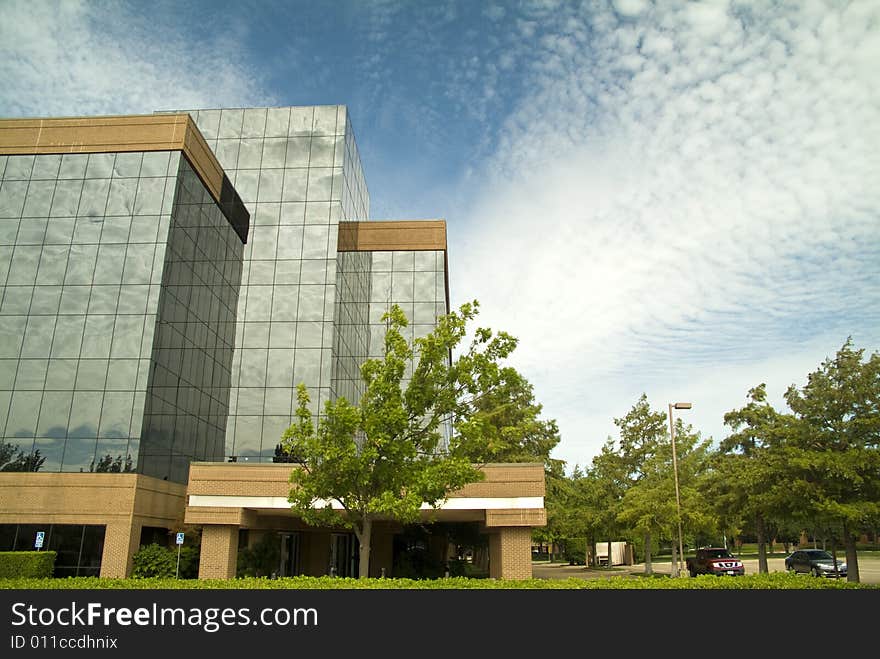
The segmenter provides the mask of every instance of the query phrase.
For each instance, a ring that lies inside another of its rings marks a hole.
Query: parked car
[[[785,559],[785,570],[797,573],[809,573],[816,577],[847,577],[847,564],[838,560],[836,572],[833,555],[824,550],[814,549],[796,550]]]
[[[696,550],[695,556],[686,558],[686,565],[691,577],[695,577],[700,574],[739,576],[745,575],[744,564],[725,547],[703,547]]]

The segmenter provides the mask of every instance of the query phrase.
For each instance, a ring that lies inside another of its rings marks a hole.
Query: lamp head
[[[677,402],[679,403],[675,403],[673,407],[676,409],[691,409],[693,405],[689,402]]]

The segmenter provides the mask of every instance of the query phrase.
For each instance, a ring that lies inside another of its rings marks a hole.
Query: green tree
[[[711,506],[707,506],[702,487],[712,456],[711,440],[703,440],[700,433],[689,424],[685,424],[682,419],[675,419],[675,435],[679,480],[679,488],[683,529],[685,538],[695,542],[698,538],[717,537],[719,530],[718,518]],[[671,459],[668,463],[667,476],[672,478],[674,487],[674,476]],[[670,448],[664,448],[668,460],[671,456],[671,443],[666,442]]]
[[[93,460],[90,466],[89,472],[106,473],[128,473],[133,471],[133,463],[131,455],[127,456],[124,461],[121,455],[117,455],[115,460],[111,454],[106,454],[99,460],[97,464]]]
[[[366,360],[361,370],[366,389],[356,407],[343,398],[328,402],[317,424],[313,421],[305,385],[298,385],[297,421],[282,436],[283,451],[301,458],[301,467],[292,471],[289,500],[294,511],[310,524],[342,524],[354,530],[360,545],[359,576],[368,577],[373,522],[380,517],[409,522],[419,520],[422,503],[437,508],[451,491],[482,478],[482,472],[458,451],[458,437],[468,436],[472,441],[477,433],[472,420],[478,413],[478,400],[491,397],[504,381],[501,363],[515,348],[517,340],[503,332],[495,333],[485,328],[477,328],[468,349],[454,360],[448,358],[466,335],[466,325],[477,316],[478,303],[474,301],[439,319],[433,332],[409,345],[400,332],[408,323],[401,309],[395,304],[383,318],[387,324],[383,358]],[[403,384],[407,363],[417,363],[408,384]],[[445,424],[451,424],[454,430],[444,447]]]
[[[458,425],[459,438],[457,448],[459,454],[475,462],[543,462],[549,471],[555,466],[550,454],[560,441],[558,426],[554,419],[546,420],[539,418],[543,407],[535,401],[533,387],[515,368],[505,367],[499,370],[497,384],[475,400],[472,414]]]
[[[37,472],[42,466],[46,458],[42,456],[39,448],[26,454],[22,449],[17,447],[11,443],[5,442],[0,444],[0,471],[7,472]]]
[[[633,411],[642,410],[631,418],[642,421],[629,427],[649,428],[653,431],[652,450],[641,450],[642,458],[637,477],[625,491],[619,506],[617,518],[635,532],[643,534],[645,546],[645,574],[652,574],[651,548],[654,538],[678,538],[678,513],[675,495],[675,478],[671,442],[666,429],[666,413],[653,413],[638,404]],[[702,440],[699,434],[681,420],[677,418],[675,429],[682,525],[695,537],[715,529],[715,517],[707,513],[700,490],[700,483],[707,466],[711,442]],[[652,421],[649,426],[644,425],[647,420]]]
[[[572,523],[572,499],[573,495],[571,479],[566,476],[564,469],[565,461],[557,460],[551,460],[549,466],[545,466],[545,494],[544,503],[547,519],[545,526],[533,528],[533,539],[537,542],[543,542],[550,543],[555,550],[565,549],[567,539],[579,535]]]
[[[549,542],[555,547],[561,547],[565,542],[563,527],[566,507],[564,493],[568,483],[564,473],[564,461],[551,458],[550,454],[561,440],[555,419],[541,419],[542,406],[535,401],[533,386],[515,368],[505,367],[500,370],[498,385],[474,401],[474,412],[466,422],[458,424],[459,436],[456,449],[457,454],[475,463],[540,462],[545,466],[545,507],[547,515],[547,525],[533,529],[533,539],[538,542]]]
[[[843,537],[847,557],[848,581],[859,581],[858,560],[856,550],[856,533],[869,528],[880,519],[880,354],[874,352],[866,361],[863,349],[854,349],[849,337],[833,359],[826,359],[817,370],[809,374],[807,383],[801,390],[793,385],[786,391],[785,400],[796,416],[791,440],[792,452],[790,463],[795,472],[795,479],[815,526]]]
[[[769,572],[767,560],[768,525],[788,518],[795,495],[789,480],[789,457],[786,451],[786,439],[791,428],[792,416],[779,413],[767,400],[766,385],[762,383],[749,391],[747,405],[724,414],[724,422],[733,432],[721,442],[712,464],[712,480],[708,486],[709,496],[719,516],[729,522],[740,519],[754,528],[757,537],[759,573]]]
[[[597,558],[595,550],[597,541],[603,539],[610,542],[621,526],[617,518],[618,509],[626,487],[622,462],[614,447],[614,441],[609,437],[598,455],[594,457],[589,467],[582,473],[577,467],[572,475],[569,502],[571,509],[566,521],[573,537],[584,535],[587,541],[587,549],[590,555],[590,565],[597,566]]]
[[[642,534],[645,548],[645,574],[652,574],[652,557],[651,553],[653,534],[661,531],[665,500],[657,500],[664,475],[672,472],[663,470],[663,445],[668,445],[665,413],[652,411],[644,392],[625,417],[613,419],[620,432],[619,448],[620,469],[623,493],[620,499],[616,517],[618,521],[630,525],[632,529]],[[652,501],[659,504],[658,508],[651,510],[643,508]]]

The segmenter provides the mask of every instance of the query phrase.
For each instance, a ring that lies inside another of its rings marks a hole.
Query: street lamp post
[[[692,405],[688,402],[669,403],[669,415],[670,433],[672,452],[677,515],[679,552],[677,561],[673,568],[674,577],[680,576],[683,559],[683,544],[682,523],[680,498],[678,472],[673,417],[673,409],[691,409]]]

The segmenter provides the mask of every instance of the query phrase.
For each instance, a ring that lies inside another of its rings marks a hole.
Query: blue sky
[[[806,376],[852,336],[857,348],[880,349],[880,111],[880,3],[874,2],[552,2],[262,2],[122,3],[1,0],[0,7],[0,116],[39,116],[152,112],[156,109],[266,105],[346,104],[351,112],[376,219],[443,218],[448,222],[452,301],[481,300],[481,324],[508,331],[521,339],[513,363],[533,382],[546,416],[558,419],[563,437],[555,455],[572,465],[588,463],[643,391],[659,410],[677,399],[694,402],[685,418],[707,437],[724,437],[723,413],[744,403],[749,388],[766,381],[771,400],[782,408],[785,387],[805,384]]]

